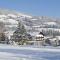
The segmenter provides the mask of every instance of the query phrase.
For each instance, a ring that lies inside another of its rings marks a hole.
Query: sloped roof
[[[37,37],[45,37],[41,34],[37,35],[35,36]]]

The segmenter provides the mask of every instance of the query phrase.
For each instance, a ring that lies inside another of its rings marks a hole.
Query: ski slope
[[[37,48],[38,47],[26,46],[15,46],[9,45],[3,44],[5,45],[1,44],[0,45],[0,60],[60,60],[60,47],[39,47]]]

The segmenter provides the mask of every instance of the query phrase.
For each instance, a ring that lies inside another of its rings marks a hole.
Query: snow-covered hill
[[[54,30],[54,32],[58,32],[58,33],[55,34],[58,34],[59,33],[59,36],[60,34],[60,20],[59,22],[60,19],[52,18],[51,18],[44,16],[32,16],[24,14],[14,11],[4,9],[0,9],[0,22],[3,22],[5,25],[5,30],[6,28],[5,33],[9,35],[13,34],[13,32],[17,29],[18,23],[18,22],[22,22],[20,23],[23,24],[25,27],[28,33],[32,34],[30,35],[35,35],[39,33],[41,31],[43,31],[46,35],[46,32],[50,32],[50,35]]]

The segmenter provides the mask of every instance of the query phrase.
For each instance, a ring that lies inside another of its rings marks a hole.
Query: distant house
[[[35,36],[35,40],[29,40],[28,43],[35,46],[42,46],[44,43],[44,35],[41,31],[39,34]]]
[[[44,44],[44,35],[41,31],[37,36],[36,34],[36,41],[35,39],[36,43],[35,41],[34,45],[40,46]]]
[[[45,41],[46,45],[49,44],[47,45],[56,46],[60,46],[60,36],[57,36],[53,37],[48,37],[50,38],[46,37]]]
[[[49,40],[51,44],[51,46],[57,46],[58,44],[58,40],[55,38],[50,38]]]

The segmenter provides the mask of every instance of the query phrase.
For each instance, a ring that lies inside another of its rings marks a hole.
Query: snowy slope
[[[0,9],[0,22],[3,22],[5,25],[6,30],[5,33],[10,33],[14,32],[17,28],[18,22],[22,22],[20,23],[23,24],[25,27],[28,33],[30,33],[32,35],[38,34],[39,32],[43,30],[43,31],[48,32],[46,31],[50,32],[48,31],[53,31],[53,28],[55,32],[56,30],[58,33],[58,30],[60,34],[60,20],[59,22],[60,19],[55,18],[51,18],[50,16],[50,18],[45,16],[32,16],[18,12],[4,9],[2,9],[4,10]],[[48,29],[47,30],[47,28],[48,28]]]
[[[0,44],[0,60],[59,60],[60,58],[60,47],[46,47],[44,48],[45,47],[36,48],[38,47],[25,46],[18,46],[4,45]]]

